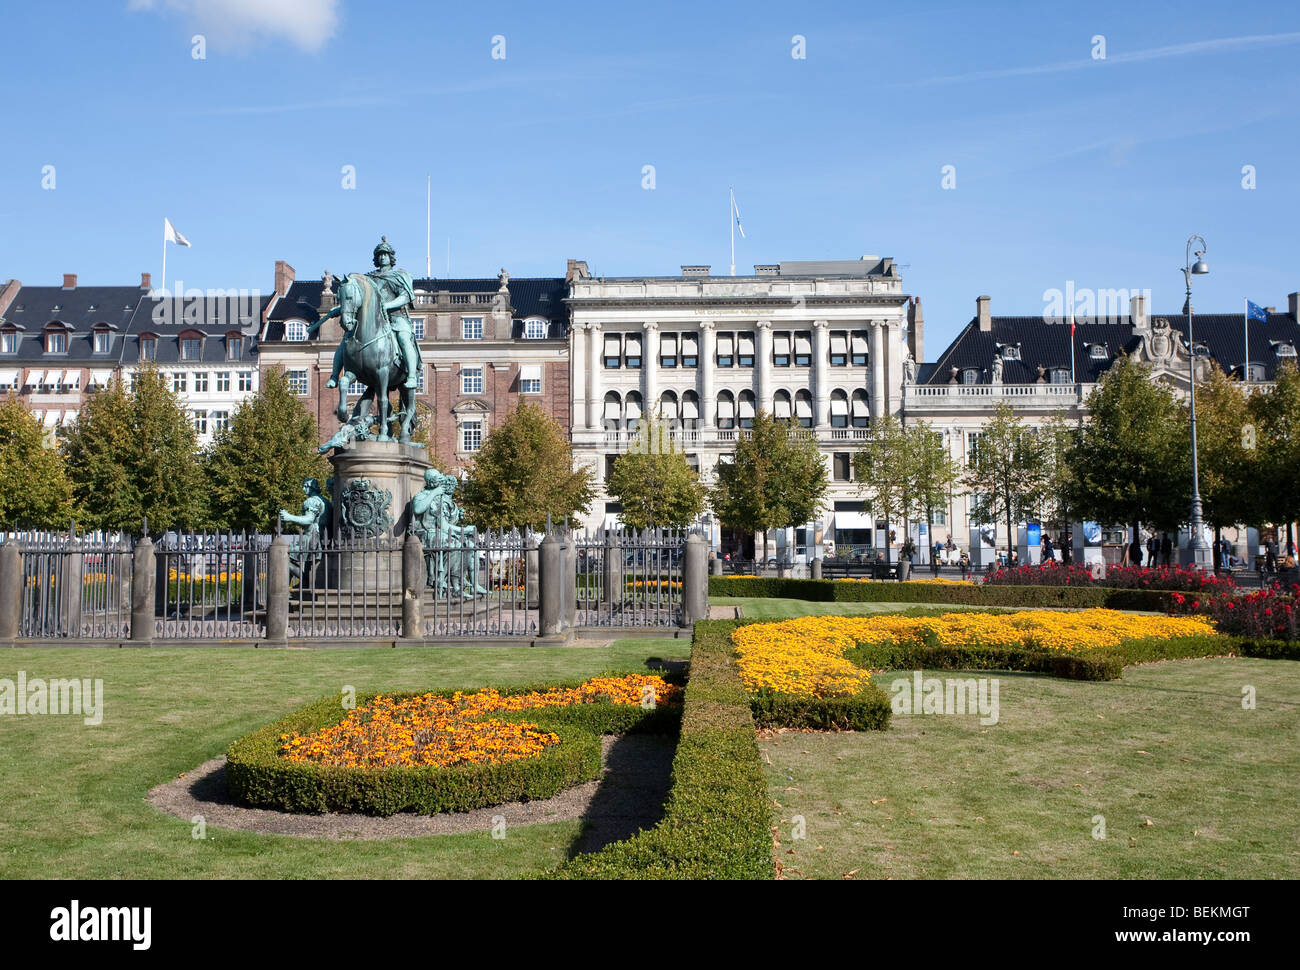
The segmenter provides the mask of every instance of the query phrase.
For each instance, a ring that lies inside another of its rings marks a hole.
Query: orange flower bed
[[[402,698],[380,695],[352,711],[338,724],[307,735],[281,735],[281,750],[286,760],[342,767],[381,768],[497,763],[534,757],[550,746],[559,743],[559,737],[528,722],[505,721],[488,715],[604,701],[622,705],[641,704],[644,687],[652,687],[656,703],[679,703],[683,689],[652,675],[630,675],[616,678],[593,678],[574,688],[504,696],[495,689],[441,696],[430,693]]]

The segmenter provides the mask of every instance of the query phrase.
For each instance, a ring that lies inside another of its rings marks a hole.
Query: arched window
[[[814,423],[813,401],[811,393],[806,390],[798,390],[795,397],[795,417],[800,425],[805,428],[812,428]]]
[[[867,428],[869,421],[869,404],[867,394],[865,390],[860,389],[853,392],[851,412],[852,426],[856,428]]]
[[[717,427],[722,430],[735,428],[736,411],[734,397],[730,391],[724,390],[718,393],[717,402]]]
[[[628,430],[635,428],[642,416],[642,397],[638,391],[629,391],[624,402],[624,418],[625,426]]]
[[[790,393],[785,390],[779,390],[775,392],[773,400],[773,416],[778,420],[789,420],[792,416],[792,403]]]
[[[622,400],[617,391],[610,391],[605,394],[602,419],[607,430],[616,430],[619,426],[622,414]]]
[[[671,390],[665,390],[661,396],[659,404],[659,418],[665,422],[676,422],[679,417],[678,399],[676,393]]]
[[[836,389],[832,393],[830,399],[830,416],[832,428],[846,428],[849,423],[849,399],[845,391]]]
[[[303,342],[307,340],[307,325],[305,321],[296,319],[286,321],[285,326],[285,340],[289,342]]]
[[[746,390],[740,392],[738,400],[738,427],[747,429],[752,428],[755,416],[755,397],[752,391]]]
[[[680,418],[681,426],[687,430],[694,430],[698,427],[699,411],[699,402],[696,392],[688,390],[683,393],[681,400]]]

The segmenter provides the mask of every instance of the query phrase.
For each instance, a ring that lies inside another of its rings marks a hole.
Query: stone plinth
[[[356,441],[346,450],[336,452],[330,459],[334,469],[334,480],[331,494],[333,510],[333,535],[346,542],[351,536],[359,540],[364,538],[361,534],[351,533],[344,519],[345,494],[350,483],[363,479],[367,480],[372,488],[392,493],[387,510],[392,524],[375,535],[386,548],[340,555],[338,579],[339,588],[345,590],[402,589],[402,559],[401,542],[410,524],[409,500],[423,488],[425,471],[432,467],[425,448],[396,442]]]

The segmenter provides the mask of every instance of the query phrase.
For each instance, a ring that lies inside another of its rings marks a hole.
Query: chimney
[[[566,275],[565,279],[566,283],[571,284],[574,280],[578,280],[590,278],[590,274],[586,260],[579,260],[571,258],[567,260]]]
[[[681,265],[681,275],[684,277],[696,276],[697,277],[705,277],[709,276],[711,265],[695,264]]]
[[[286,262],[278,259],[275,263],[274,288],[275,294],[282,298],[286,296],[292,283],[295,279],[295,270]]]
[[[152,289],[151,278],[151,273],[147,272],[141,272],[141,279],[140,288],[147,291]]]
[[[16,279],[10,279],[0,290],[0,317],[4,314],[18,293],[22,285],[20,281]]]
[[[912,298],[908,313],[911,349],[914,361],[919,365],[924,359],[924,321],[920,296]]]
[[[63,277],[63,289],[75,289],[77,284],[77,275],[65,273]]]
[[[1130,320],[1135,331],[1144,333],[1149,331],[1150,327],[1149,310],[1145,294],[1131,294],[1130,299]]]
[[[991,332],[990,297],[986,295],[977,297],[977,313],[979,328],[980,332]]]
[[[1300,322],[1300,292],[1293,292],[1288,295],[1288,312],[1295,321]],[[3,304],[0,304],[0,311],[3,311]]]

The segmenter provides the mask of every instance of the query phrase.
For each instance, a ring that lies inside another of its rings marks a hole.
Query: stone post
[[[817,557],[812,560],[811,565],[811,578],[815,580],[821,580],[823,577],[823,561],[821,557]]]
[[[723,559],[716,557],[710,562],[710,570],[712,575],[720,576],[724,575],[723,564]]]
[[[61,626],[68,636],[79,637],[81,632],[83,585],[83,560],[75,533],[69,541],[69,551],[62,557],[63,565],[59,595],[59,605]]]
[[[402,549],[403,596],[402,609],[402,635],[405,640],[423,640],[424,631],[423,610],[423,596],[426,578],[426,570],[423,546],[413,531],[408,531]]]
[[[111,594],[114,598],[112,606],[113,611],[120,616],[121,612],[130,609],[132,584],[132,553],[129,541],[124,535],[119,544],[115,557],[115,564],[114,573],[116,580],[115,587]]]
[[[577,586],[578,561],[576,529],[567,528],[564,535],[565,555],[565,569],[564,573],[565,591],[565,623],[569,626],[576,626],[578,597]]]
[[[708,544],[700,535],[692,533],[685,542],[682,589],[682,607],[680,623],[681,628],[691,628],[696,621],[707,619],[709,611],[708,596],[708,570],[707,566]]]
[[[149,643],[153,641],[155,622],[155,585],[157,581],[154,545],[146,533],[136,545],[132,557],[131,622],[131,641],[138,643]]]
[[[21,555],[17,540],[11,539],[0,545],[0,642],[13,641],[18,637],[24,603],[23,575]]]
[[[624,568],[622,547],[618,544],[616,532],[607,531],[604,547],[603,578],[604,592],[603,601],[612,611],[621,607],[625,592]]]
[[[536,536],[529,534],[526,540],[524,553],[525,565],[526,609],[539,609],[539,544]]]
[[[285,536],[281,534],[276,536],[268,550],[267,607],[266,619],[267,641],[285,641],[287,637],[290,577],[289,562],[289,545]]]
[[[561,636],[565,619],[563,613],[564,599],[563,577],[565,568],[563,544],[555,533],[551,532],[544,537],[538,548],[539,634],[544,637]]]

